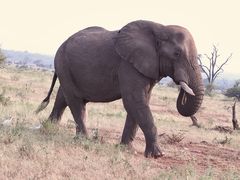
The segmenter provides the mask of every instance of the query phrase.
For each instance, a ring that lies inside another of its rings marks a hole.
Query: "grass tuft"
[[[0,103],[4,106],[8,106],[9,105],[11,101],[10,102],[10,97],[6,97],[5,92],[6,94],[6,89],[4,88],[0,94]]]
[[[51,137],[55,135],[59,132],[59,128],[57,124],[45,119],[44,121],[43,119],[41,123],[42,127],[40,128],[40,132],[45,135],[49,137]]]
[[[173,144],[180,143],[184,138],[184,134],[182,133],[178,133],[176,134],[166,135],[165,133],[164,137],[165,139],[168,144]]]

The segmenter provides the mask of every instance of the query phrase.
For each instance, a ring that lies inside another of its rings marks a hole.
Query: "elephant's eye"
[[[174,56],[178,58],[181,56],[181,50],[179,49],[174,52]]]

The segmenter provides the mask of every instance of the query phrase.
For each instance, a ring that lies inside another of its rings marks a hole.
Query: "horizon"
[[[124,0],[119,3],[115,3],[109,0],[98,2],[91,1],[85,2],[81,2],[73,0],[60,2],[55,0],[49,1],[45,0],[38,2],[29,0],[17,1],[10,0],[1,2],[3,8],[0,12],[0,16],[3,17],[0,30],[0,40],[1,48],[5,49],[50,55],[53,56],[60,45],[64,41],[72,34],[84,28],[91,26],[101,26],[107,29],[112,30],[119,29],[130,22],[139,19],[143,19],[157,22],[164,25],[175,24],[185,27],[190,31],[194,38],[199,54],[210,54],[212,50],[213,45],[216,45],[219,50],[219,62],[223,61],[233,52],[232,57],[224,68],[226,73],[239,73],[240,61],[240,51],[239,47],[240,37],[236,35],[240,32],[240,25],[235,22],[240,15],[238,8],[240,3],[236,0],[231,0],[227,2],[222,2],[215,0],[210,1],[205,0],[198,2],[193,2],[190,0],[184,0],[180,2],[151,0],[147,2],[140,2],[135,0],[130,2]]]
[[[231,81],[232,81],[232,82],[240,79],[240,72],[228,72],[222,71],[224,72],[220,73],[217,79],[218,82],[218,80],[220,81],[224,80]],[[32,56],[46,56],[47,60],[48,58],[52,58],[52,63],[47,64],[49,65],[51,64],[53,65],[54,56],[52,55],[45,54],[41,53],[38,53],[27,51],[14,50],[8,49],[2,49],[4,54],[5,51],[5,53],[8,52],[7,55],[9,52],[20,53],[24,53],[24,54],[26,53],[30,55],[30,56],[34,55]],[[206,78],[206,76],[203,72],[202,75],[205,80]],[[31,61],[31,56],[29,60]],[[168,77],[166,78],[170,78],[170,79],[172,78]],[[7,56],[6,58],[8,58]],[[19,60],[21,60],[20,58]],[[165,79],[164,77],[163,79]],[[11,61],[11,58],[10,59]],[[46,64],[46,61],[45,62]]]

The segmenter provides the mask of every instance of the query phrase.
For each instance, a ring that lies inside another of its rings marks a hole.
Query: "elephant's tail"
[[[49,103],[51,94],[52,92],[57,79],[57,76],[55,72],[52,80],[52,83],[47,96],[38,107],[36,111],[34,112],[37,114],[41,111],[46,108]]]

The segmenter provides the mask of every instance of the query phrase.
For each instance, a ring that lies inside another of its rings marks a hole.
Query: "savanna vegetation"
[[[145,143],[143,133],[139,129],[134,143],[135,152],[119,145],[126,114],[122,105],[121,100],[110,103],[88,103],[88,114],[87,125],[90,135],[90,139],[74,139],[75,133],[75,124],[68,108],[64,114],[61,123],[56,126],[46,121],[53,105],[57,87],[55,87],[49,106],[37,116],[34,112],[39,104],[46,95],[50,85],[53,72],[47,71],[24,69],[20,69],[10,66],[6,66],[0,69],[0,144],[0,179],[240,179],[240,130],[232,130],[232,116],[231,107],[234,100],[219,93],[212,96],[205,96],[201,110],[196,114],[200,127],[191,126],[191,119],[179,115],[176,109],[177,88],[161,86],[157,85],[154,89],[150,104],[158,131],[160,145],[165,155],[158,159],[148,159],[143,156]],[[237,105],[235,113],[240,114],[240,109]]]

